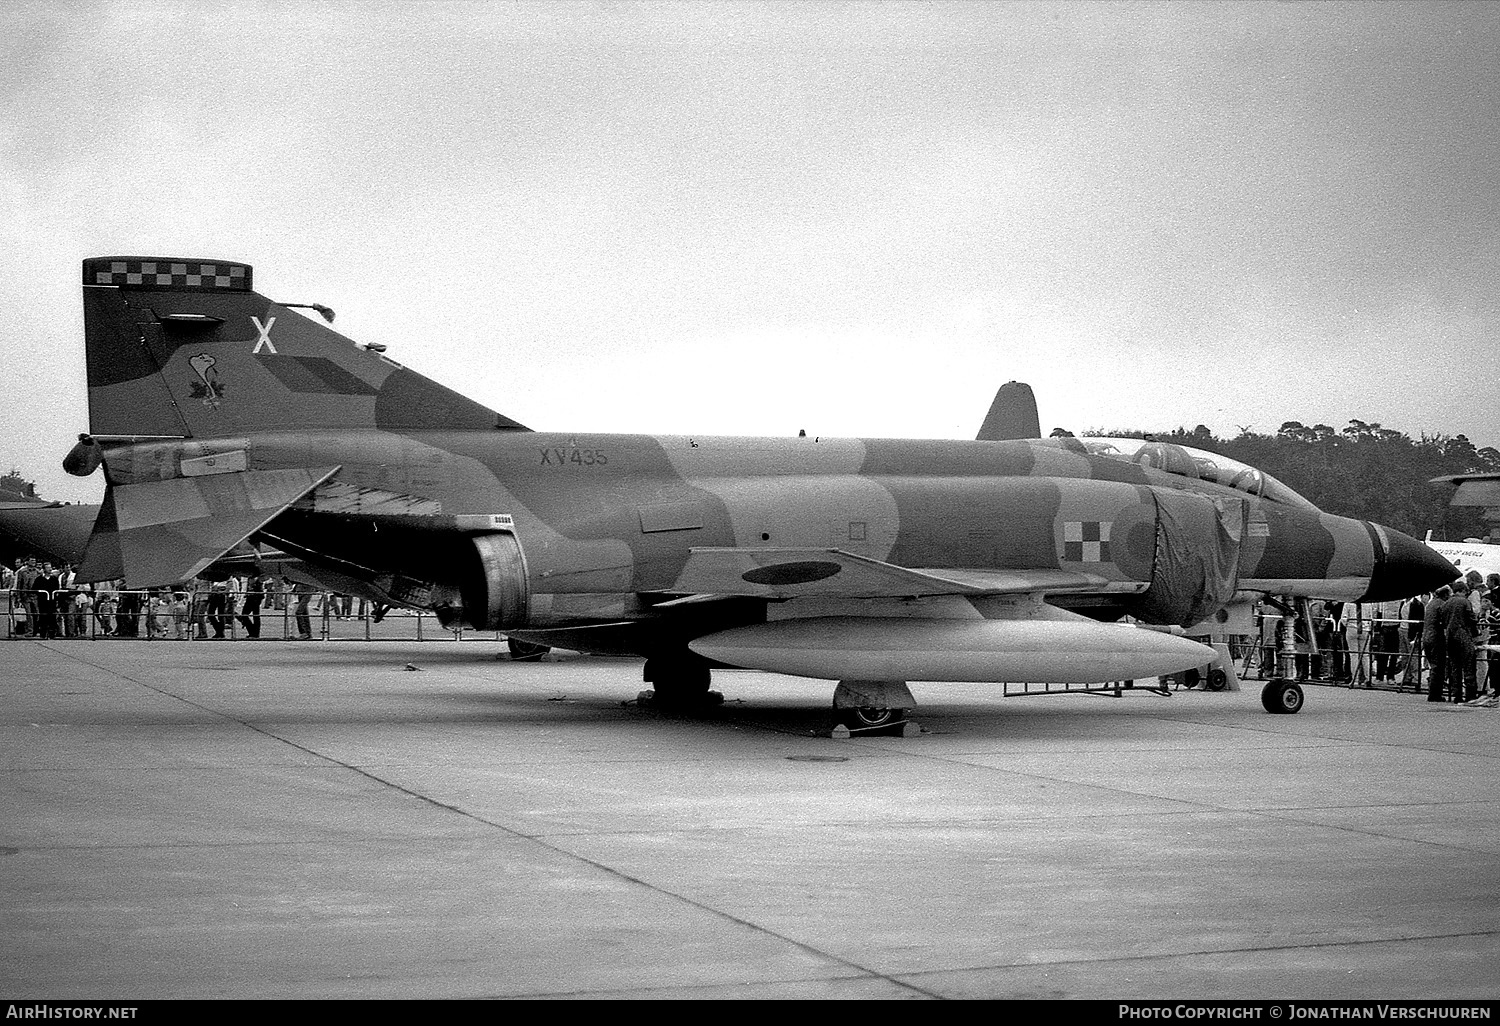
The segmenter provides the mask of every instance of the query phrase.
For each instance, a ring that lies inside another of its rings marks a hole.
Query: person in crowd
[[[265,578],[257,566],[245,580],[241,610],[237,618],[249,638],[257,640],[260,636],[260,610],[265,594]]]
[[[95,586],[95,602],[94,613],[100,632],[105,636],[115,635],[116,587],[114,581],[104,581]]]
[[[1471,570],[1464,576],[1469,588],[1469,603],[1474,612],[1477,629],[1476,639],[1475,694],[1470,696],[1471,700],[1484,688],[1487,666],[1486,661],[1479,653],[1478,645],[1483,642],[1483,604],[1486,591],[1481,574],[1476,570]]]
[[[3,592],[6,600],[7,618],[7,633],[13,636],[15,632],[15,611],[17,604],[16,597],[13,592],[15,572],[10,566],[4,563],[0,563],[0,592]]]
[[[229,623],[227,612],[229,586],[227,580],[216,580],[209,585],[207,608],[207,621],[213,632],[213,639],[223,639],[225,630]]]
[[[1500,589],[1490,588],[1485,595],[1480,626],[1483,647],[1482,660],[1485,665],[1485,677],[1487,685],[1481,693],[1493,707],[1500,698]]]
[[[116,633],[123,637],[138,637],[140,629],[140,616],[143,604],[143,595],[139,590],[121,588],[118,592],[116,621],[117,625]]]
[[[160,591],[152,589],[143,599],[146,613],[146,634],[148,639],[154,639],[165,635],[167,631],[165,620],[167,615],[167,604],[162,597]]]
[[[37,610],[38,638],[56,639],[59,635],[57,592],[60,586],[60,576],[49,561],[44,561],[34,585],[37,597]]]
[[[75,625],[75,596],[74,589],[75,573],[71,564],[64,563],[57,570],[58,586],[55,593],[56,609],[60,634],[64,637],[73,637]]]
[[[1452,595],[1452,589],[1445,584],[1435,591],[1431,601],[1426,604],[1422,633],[1422,650],[1426,661],[1428,673],[1428,702],[1443,702],[1447,684],[1446,667],[1446,637],[1442,610]]]
[[[1500,682],[1489,675],[1493,666],[1487,646],[1500,644],[1500,634],[1492,630],[1488,614],[1488,607],[1500,604],[1500,574],[1492,573],[1473,589],[1479,593],[1477,620],[1479,629],[1478,646],[1476,654],[1476,684],[1480,696],[1493,691]]]
[[[1484,592],[1483,576],[1476,570],[1471,570],[1465,575],[1464,580],[1469,590],[1469,601],[1477,616],[1481,605]]]
[[[187,592],[179,590],[172,593],[169,605],[171,619],[173,626],[173,636],[180,641],[189,635],[190,624],[189,619],[190,604]]]
[[[88,638],[95,600],[92,586],[86,583],[75,585],[72,592],[72,637]]]
[[[311,630],[310,607],[312,596],[312,587],[304,583],[298,582],[292,585],[292,589],[295,594],[295,615],[299,640],[311,640],[312,636]]]
[[[39,602],[36,590],[36,581],[40,574],[40,569],[34,557],[28,557],[17,571],[14,591],[20,598],[20,605],[24,612],[24,625],[17,624],[18,634],[37,636],[39,632]]]
[[[1478,636],[1478,618],[1470,601],[1470,590],[1466,580],[1454,581],[1452,596],[1443,603],[1442,610],[1443,629],[1446,640],[1446,658],[1450,697],[1453,702],[1467,702],[1477,697],[1475,666],[1476,643]]]
[[[232,628],[239,608],[240,598],[244,591],[244,577],[237,575],[232,575],[226,582],[225,588],[226,593],[224,617],[226,622],[226,627]]]
[[[1427,602],[1430,598],[1430,593],[1424,593],[1403,603],[1401,617],[1401,661],[1403,666],[1402,687],[1412,686],[1419,694],[1421,690],[1421,670],[1420,661],[1422,628]]]
[[[1331,635],[1331,621],[1327,613],[1327,605],[1322,602],[1315,602],[1309,607],[1312,619],[1311,626],[1314,652],[1311,658],[1309,672],[1311,677],[1316,680],[1327,679],[1331,674],[1329,658],[1332,644]]]
[[[1376,603],[1371,606],[1368,625],[1369,676],[1371,684],[1381,684],[1394,681],[1397,658],[1399,653],[1400,633],[1398,622],[1400,603]]]
[[[1346,630],[1345,603],[1335,601],[1327,604],[1327,612],[1329,626],[1330,648],[1330,659],[1325,661],[1325,672],[1334,682],[1347,683],[1351,678],[1351,672]]]
[[[207,614],[209,594],[209,584],[199,576],[188,582],[189,596],[189,616],[194,638],[201,640],[208,638],[207,621]]]

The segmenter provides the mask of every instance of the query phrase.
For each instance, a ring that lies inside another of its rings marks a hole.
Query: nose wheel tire
[[[1304,701],[1304,695],[1299,685],[1294,682],[1285,680],[1272,680],[1264,686],[1261,696],[1262,704],[1267,711],[1274,714],[1294,714],[1300,710]]]

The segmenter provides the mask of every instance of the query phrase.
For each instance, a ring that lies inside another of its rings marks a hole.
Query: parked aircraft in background
[[[1135,440],[936,441],[616,435],[533,431],[254,291],[248,264],[217,260],[109,256],[83,261],[90,432],[64,463],[81,476],[103,467],[108,488],[79,576],[147,586],[190,578],[244,540],[283,550],[330,590],[433,611],[446,620],[579,651],[640,654],[659,701],[701,701],[715,666],[757,669],[838,680],[834,705],[859,728],[898,722],[914,704],[907,681],[1104,682],[1167,674],[1210,662],[1214,652],[1169,630],[1206,619],[1244,588],[1290,598],[1311,595],[1370,601],[1404,597],[1452,578],[1452,566],[1418,541],[1376,524],[1326,514],[1255,468],[1179,447]],[[1262,698],[1272,711],[1295,712],[1303,698],[1294,684],[1274,681]],[[1113,622],[1126,615],[1157,630]]]
[[[1431,483],[1455,487],[1455,491],[1448,504],[1455,507],[1477,507],[1485,510],[1484,518],[1488,523],[1492,539],[1500,535],[1500,522],[1497,518],[1497,512],[1500,508],[1500,472],[1482,471],[1435,478]],[[1472,538],[1459,542],[1432,542],[1430,530],[1427,535],[1427,544],[1448,559],[1465,574],[1477,570],[1485,579],[1492,573],[1500,573],[1500,545]]]
[[[60,565],[80,562],[100,507],[96,504],[67,504],[44,501],[0,493],[0,538],[12,544],[4,547],[26,555],[40,555]],[[13,558],[13,553],[6,551],[7,558]]]
[[[1500,544],[1485,543],[1477,539],[1467,539],[1462,542],[1452,542],[1432,541],[1430,530],[1424,543],[1457,567],[1459,577],[1466,575],[1471,571],[1476,571],[1486,580],[1490,574],[1500,574]]]

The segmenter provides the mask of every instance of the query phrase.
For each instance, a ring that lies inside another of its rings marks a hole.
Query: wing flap
[[[152,587],[191,579],[337,471],[338,467],[253,471],[110,486],[79,571],[80,581],[124,579],[129,587]]]

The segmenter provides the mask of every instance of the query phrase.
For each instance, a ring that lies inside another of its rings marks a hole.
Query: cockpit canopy
[[[1225,456],[1166,442],[1129,438],[1086,437],[1067,441],[1078,441],[1089,454],[1145,466],[1173,475],[1220,485],[1270,501],[1308,510],[1316,510],[1315,505],[1271,475]]]

